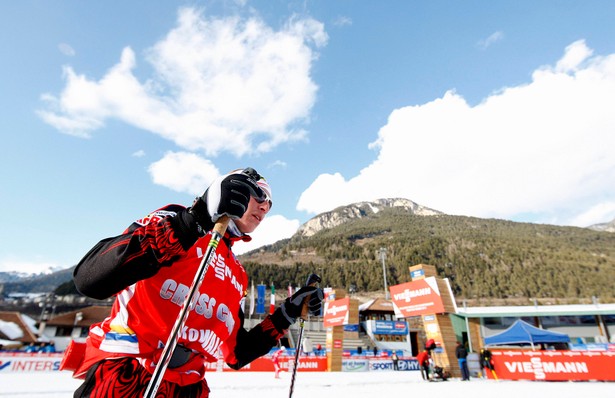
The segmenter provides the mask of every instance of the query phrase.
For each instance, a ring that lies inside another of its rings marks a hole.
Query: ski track
[[[296,376],[293,398],[325,398],[330,395],[339,398],[383,398],[397,394],[419,396],[452,397],[491,396],[499,398],[540,397],[575,398],[615,398],[615,382],[557,382],[517,381],[473,379],[469,382],[462,382],[458,378],[443,382],[426,382],[422,380],[418,371],[384,372],[298,372]],[[291,377],[290,373],[282,373],[280,379],[275,379],[273,372],[219,372],[209,374],[207,378],[211,391],[210,398],[243,398],[247,396],[288,397]],[[29,373],[0,373],[0,398],[69,398],[82,381],[72,379],[70,372],[33,372]]]

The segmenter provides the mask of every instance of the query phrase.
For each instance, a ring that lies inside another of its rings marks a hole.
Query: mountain
[[[317,272],[323,279],[323,285],[343,288],[361,293],[383,292],[383,266],[377,252],[382,248],[387,249],[386,264],[388,286],[409,281],[409,266],[422,263],[436,266],[440,275],[449,278],[457,300],[476,300],[486,304],[499,300],[516,304],[527,304],[528,299],[548,299],[554,303],[590,301],[592,296],[598,297],[602,303],[615,302],[615,234],[587,228],[567,227],[447,215],[405,199],[396,198],[351,204],[319,215],[306,222],[292,237],[239,256],[253,282],[266,284],[273,283],[277,287],[302,285],[310,273]],[[50,291],[70,279],[71,268],[58,273],[34,278],[25,283],[5,283],[5,292],[40,292],[43,286]],[[57,280],[49,279],[56,274]]]
[[[593,225],[587,228],[598,231],[611,232],[615,232],[615,219],[607,223],[602,223]]]
[[[58,286],[72,279],[72,276],[73,267],[46,274],[27,275],[25,274],[10,273],[2,272],[0,276],[0,283],[3,283],[4,287],[4,294],[15,293],[46,293],[54,291]]]
[[[16,282],[32,276],[32,275],[24,273],[18,272],[13,272],[0,272],[0,283],[5,283]]]
[[[525,304],[529,298],[551,298],[557,302],[588,299],[596,295],[602,303],[615,299],[615,234],[583,228],[512,222],[512,221],[446,215],[431,209],[411,205],[411,201],[392,199],[340,207],[311,219],[290,238],[240,256],[254,282],[274,283],[278,286],[301,285],[311,272],[319,273],[328,286],[342,287],[360,292],[383,291],[383,271],[377,252],[382,248],[387,248],[386,266],[388,286],[409,281],[409,266],[421,263],[435,265],[441,276],[448,277],[458,299],[491,299],[514,300]]]
[[[314,217],[301,226],[295,235],[307,237],[311,236],[323,230],[334,228],[350,221],[374,215],[387,208],[397,208],[402,209],[410,214],[427,216],[434,215],[440,215],[444,213],[417,204],[411,200],[401,198],[381,199],[371,202],[361,202],[339,207],[331,211],[323,213]]]

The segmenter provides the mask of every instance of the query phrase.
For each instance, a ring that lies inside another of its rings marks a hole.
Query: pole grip
[[[309,300],[311,299],[311,295],[305,298],[303,302],[302,309],[301,313],[300,318],[305,320],[307,317],[309,309]],[[317,286],[318,284],[318,282],[313,282],[306,286]]]
[[[230,221],[229,217],[225,215],[222,215],[216,222],[213,228],[213,230],[222,236],[224,236],[225,233],[227,228]]]

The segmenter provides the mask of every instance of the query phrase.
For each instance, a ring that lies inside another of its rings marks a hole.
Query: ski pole
[[[299,326],[299,331],[298,342],[295,354],[289,394],[289,398],[292,398],[294,387],[296,375],[302,343],[302,338],[304,327],[304,321],[307,316],[308,312],[308,306],[310,295],[304,299],[302,310],[300,317]],[[321,282],[321,278],[315,274],[311,274],[306,282],[306,286],[315,286]]]
[[[491,371],[493,375],[495,380],[498,381],[499,381],[498,377],[494,369],[491,369]]]
[[[205,253],[198,268],[188,294],[183,303],[177,318],[169,336],[150,380],[144,394],[144,398],[154,398],[163,379],[164,374],[179,340],[180,332],[186,322],[189,312],[191,304],[203,281],[205,275],[213,258],[219,242],[225,234],[230,219],[226,216],[223,216],[218,219],[213,228],[211,237]]]

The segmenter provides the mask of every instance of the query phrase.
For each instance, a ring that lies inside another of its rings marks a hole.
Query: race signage
[[[396,315],[399,317],[407,317],[441,313],[445,312],[443,301],[435,277],[429,277],[427,278],[392,286],[389,288],[393,302]]]
[[[63,354],[59,353],[21,353],[2,352],[0,355],[0,373],[17,372],[40,372],[55,371],[59,370]]]
[[[344,298],[325,303],[324,317],[324,327],[326,328],[348,324],[349,319],[349,315],[350,297]]]
[[[514,380],[574,381],[598,380],[603,381],[615,381],[615,352],[575,351],[527,351],[516,350],[500,351],[492,350],[492,359],[497,377],[501,379]],[[488,377],[493,377],[490,372],[486,372]]]
[[[394,371],[393,361],[389,359],[369,359],[369,371]],[[400,359],[398,363],[399,369],[401,371],[411,371],[420,370],[420,367],[416,359]]]
[[[297,365],[297,371],[301,371],[322,372],[327,371],[327,359],[325,356],[321,357],[311,356],[302,356]],[[250,372],[274,372],[274,364],[270,356],[268,355],[256,359],[239,370],[239,371]],[[219,360],[218,362],[206,363],[207,371],[212,372],[217,372],[238,371],[229,367],[223,360]],[[294,366],[294,357],[288,355],[284,355],[278,358],[280,368],[286,371],[292,370]]]
[[[376,320],[373,331],[374,334],[397,335],[408,335],[408,330],[406,321],[396,321],[380,320]]]

